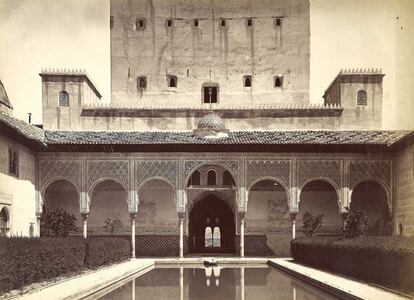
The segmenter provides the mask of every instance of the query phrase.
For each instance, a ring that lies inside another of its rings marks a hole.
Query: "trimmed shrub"
[[[77,232],[77,227],[75,223],[76,219],[74,215],[69,213],[62,209],[56,209],[51,211],[47,211],[42,214],[41,219],[44,229],[42,233],[43,235],[50,236],[52,235],[60,237],[68,237],[70,232]]]
[[[314,216],[310,213],[309,212],[305,212],[303,216],[303,224],[302,228],[304,233],[307,237],[311,237],[314,233],[318,232],[321,228],[323,223],[323,215],[321,214]]]
[[[96,268],[100,266],[109,264],[125,260],[131,257],[131,252],[130,241],[124,237],[115,237],[97,236],[88,238],[87,244],[85,264],[87,268]]]
[[[368,228],[368,218],[365,210],[353,209],[351,209],[348,214],[345,221],[345,225],[343,229],[343,233],[344,237],[349,238],[353,238],[361,236],[365,234]]]
[[[386,286],[390,288],[409,293],[414,293],[414,237],[388,236],[366,236],[352,239],[343,239],[322,237],[304,238],[295,239],[291,243],[291,254],[295,261],[314,267],[323,269],[362,280]]]
[[[12,289],[16,289],[28,284],[55,277],[74,271],[78,271],[83,268],[85,256],[85,244],[83,240],[79,238],[69,238],[65,239],[49,238],[37,238],[33,239],[23,238],[1,238],[0,243],[0,292],[5,292]]]
[[[79,272],[86,268],[96,268],[100,266],[122,261],[130,258],[130,240],[123,237],[106,237],[95,237],[84,239],[80,237],[60,238],[53,237],[35,238],[0,238],[0,294],[1,294],[13,289],[17,289],[29,284],[46,280],[70,273],[75,272]]]

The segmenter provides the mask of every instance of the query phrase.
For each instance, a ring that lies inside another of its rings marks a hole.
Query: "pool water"
[[[229,300],[236,299],[252,299],[256,300],[267,299],[291,299],[296,300],[329,299],[339,299],[300,280],[292,277],[270,266],[264,266],[210,267],[158,267],[140,276],[133,279],[121,286],[116,288],[99,298],[103,300],[115,299],[119,300],[152,299],[206,299],[210,300],[223,299]]]

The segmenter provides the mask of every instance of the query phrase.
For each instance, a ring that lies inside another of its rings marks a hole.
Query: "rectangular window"
[[[252,18],[248,18],[247,21],[247,26],[250,27],[253,25],[253,21]]]
[[[141,77],[137,77],[137,88],[140,90],[145,89],[147,86],[147,78],[144,76],[139,76]]]
[[[9,149],[9,174],[14,176],[18,177],[19,166],[18,163],[19,159],[19,155],[18,151],[11,149]]]
[[[282,26],[282,18],[275,18],[274,23],[276,27],[278,27]]]
[[[172,27],[173,26],[173,22],[172,19],[167,19],[166,22],[166,26],[168,27]]]
[[[220,22],[221,27],[225,27],[226,25],[226,20],[224,19],[223,18]]]
[[[135,24],[135,30],[144,30],[146,26],[146,20],[143,18],[137,18]]]
[[[168,87],[175,88],[177,87],[177,76],[173,75],[167,75],[167,77]]]
[[[203,89],[203,102],[208,104],[209,103],[217,103],[218,93],[218,87],[216,86],[204,86]]]
[[[195,19],[193,25],[194,23],[194,27],[198,27],[199,25],[199,20],[197,19]]]
[[[247,75],[243,76],[243,81],[244,87],[251,87],[252,85],[252,76],[250,75]]]

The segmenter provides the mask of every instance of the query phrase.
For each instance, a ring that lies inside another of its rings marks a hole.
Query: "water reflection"
[[[237,267],[233,268],[221,267],[214,267],[210,268],[198,267],[190,268],[178,267],[176,268],[157,268],[112,291],[101,298],[106,300],[113,299],[182,299],[206,299],[210,300],[221,299],[252,299],[256,300],[265,299],[291,299],[295,300],[330,299],[338,299],[299,280],[291,277],[271,267]]]

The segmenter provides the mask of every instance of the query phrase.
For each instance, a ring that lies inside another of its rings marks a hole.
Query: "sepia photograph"
[[[187,300],[252,300],[414,299],[414,0],[0,0],[0,300],[98,299],[103,300],[174,299]]]

